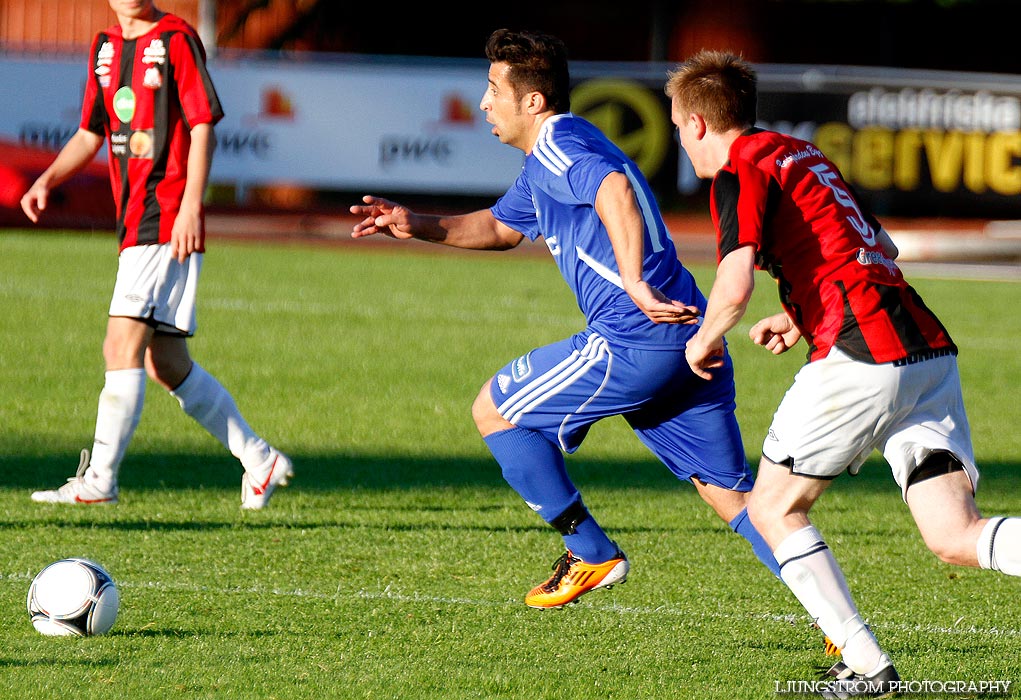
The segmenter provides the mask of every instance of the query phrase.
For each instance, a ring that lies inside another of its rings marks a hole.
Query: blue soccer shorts
[[[537,348],[509,363],[493,377],[490,394],[501,416],[514,425],[543,433],[568,454],[578,450],[593,423],[609,416],[623,415],[642,442],[680,479],[700,481],[735,491],[748,491],[754,482],[735,415],[735,390],[732,365],[728,354],[725,366],[715,370],[713,380],[706,381],[691,373],[682,350],[645,350],[612,345],[597,333],[589,329],[561,341]]]

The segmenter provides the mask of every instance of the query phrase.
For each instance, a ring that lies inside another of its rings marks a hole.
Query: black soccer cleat
[[[900,677],[891,662],[887,659],[887,664],[870,676],[856,673],[842,661],[837,662],[822,674],[823,686],[819,691],[821,697],[829,700],[861,697],[880,698],[890,698],[899,695],[900,685]]]

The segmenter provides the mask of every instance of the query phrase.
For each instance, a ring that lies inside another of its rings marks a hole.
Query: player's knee
[[[762,498],[755,494],[754,489],[748,496],[745,506],[748,517],[754,526],[758,529],[769,520],[771,509],[767,499]]]
[[[191,358],[184,358],[174,355],[167,355],[151,351],[145,354],[145,368],[148,375],[153,381],[170,390],[179,386],[187,378],[192,366]]]
[[[472,403],[471,410],[472,416],[476,426],[480,426],[481,423],[484,422],[488,413],[487,401],[488,395],[487,389],[488,383],[479,392]]]
[[[768,484],[757,482],[745,499],[744,505],[750,519],[757,529],[767,523],[781,519],[789,512],[790,508],[784,494],[779,494],[767,488]]]
[[[103,343],[103,356],[107,369],[122,369],[141,366],[142,350],[120,336],[108,334]]]
[[[499,430],[507,429],[509,425],[505,419],[499,414],[491,397],[489,388],[491,384],[487,381],[485,385],[481,388],[472,405],[471,410],[473,419],[478,430],[483,437]]]

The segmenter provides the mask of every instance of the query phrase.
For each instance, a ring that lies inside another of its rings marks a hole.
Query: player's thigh
[[[648,399],[649,393],[642,385],[656,371],[637,372],[627,350],[613,347],[597,333],[585,331],[562,341],[534,349],[507,364],[491,379],[490,392],[498,413],[511,424],[542,432],[568,452],[573,452],[579,447],[592,424],[603,418],[628,412]]]
[[[735,394],[732,363],[728,362],[716,371],[712,380],[705,381],[688,372],[663,388],[656,400],[627,416],[628,421],[641,441],[681,480],[695,479],[727,490],[748,491],[754,479],[744,449],[741,431],[735,415]]]
[[[905,499],[911,475],[935,452],[949,452],[963,465],[973,490],[977,489],[979,474],[975,461],[969,424],[962,396],[956,358],[948,356],[929,360],[901,368],[902,386],[897,418],[882,434],[884,441],[882,450]]]
[[[762,454],[774,464],[789,464],[794,473],[819,478],[832,478],[849,469],[854,473],[881,442],[878,435],[884,425],[897,418],[890,413],[890,407],[895,406],[898,384],[892,365],[871,365],[853,360],[834,348],[827,357],[810,363],[801,368],[777,409],[762,447]]]
[[[678,478],[684,480],[694,479],[729,490],[748,491],[753,484],[753,475],[745,454],[740,429],[732,408],[724,404],[688,406],[680,413],[667,417],[657,424],[632,424],[635,433],[646,447]]]
[[[198,283],[203,259],[202,253],[193,253],[181,264],[173,255],[168,243],[128,247],[120,253],[117,276],[109,310],[110,316],[127,317],[145,320],[158,330],[189,336],[193,334],[196,326],[195,309]]]

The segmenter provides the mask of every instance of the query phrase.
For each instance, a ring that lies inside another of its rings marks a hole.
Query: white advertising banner
[[[478,106],[487,88],[488,60],[337,55],[281,58],[256,55],[219,55],[210,69],[227,116],[217,127],[218,152],[213,164],[212,182],[240,188],[273,184],[353,192],[499,196],[520,172],[523,153],[498,141]],[[824,151],[877,214],[884,216],[953,216],[1018,219],[1021,194],[1021,76],[838,66],[759,66],[759,125],[807,139]],[[685,206],[707,196],[707,180],[697,178],[677,140],[663,86],[669,65],[579,62],[572,65],[571,110],[593,122],[635,160],[652,185],[663,207]],[[30,60],[0,53],[0,140],[57,149],[75,131],[86,72],[85,59]]]
[[[521,168],[522,152],[498,142],[478,105],[487,87],[488,62],[414,65],[352,60],[293,62],[247,59],[210,61],[210,71],[226,115],[217,127],[218,150],[212,167],[211,182],[244,186],[274,183],[287,183],[325,189],[365,189],[430,193],[499,194],[507,189]],[[86,70],[84,61],[27,59],[5,56],[0,57],[0,139],[57,150],[77,128]]]

